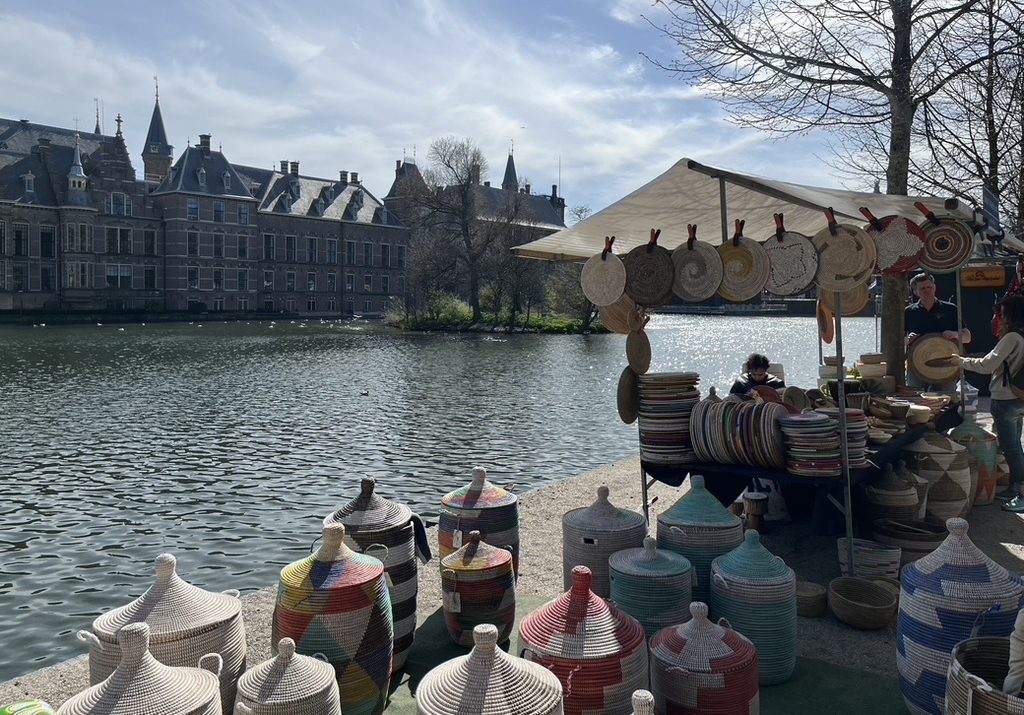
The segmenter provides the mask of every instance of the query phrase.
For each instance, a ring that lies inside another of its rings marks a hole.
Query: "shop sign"
[[[1002,288],[1006,286],[1007,282],[1005,269],[1001,267],[967,267],[961,270],[961,285],[966,288]]]

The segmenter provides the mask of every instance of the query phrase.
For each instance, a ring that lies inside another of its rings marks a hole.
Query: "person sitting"
[[[730,390],[730,394],[746,395],[754,388],[760,386],[767,386],[777,389],[786,387],[785,382],[780,378],[768,372],[769,361],[766,356],[755,353],[749,356],[744,367],[745,372],[735,381]]]
[[[971,342],[971,332],[966,328],[960,329],[956,304],[938,299],[934,277],[928,273],[919,273],[910,280],[910,290],[918,300],[905,308],[905,325],[908,347],[920,336],[926,334],[939,333],[946,339],[957,344]],[[939,384],[925,384],[911,371],[907,372],[907,385],[914,388],[941,391],[952,391],[955,387],[955,380],[949,383]]]

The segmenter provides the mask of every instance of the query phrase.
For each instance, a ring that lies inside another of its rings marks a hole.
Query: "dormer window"
[[[329,202],[333,202],[335,198],[335,190],[333,184],[327,188],[327,199]]]
[[[31,170],[22,177],[24,184],[24,188],[26,192],[34,192],[34,175]]]
[[[206,179],[206,171],[204,167],[200,167],[197,172],[197,176],[200,188],[205,190],[207,186]]]
[[[225,171],[222,176],[223,185],[225,190],[231,189],[231,176],[229,172]]]
[[[298,199],[300,195],[300,186],[298,180],[294,180],[290,183],[289,190],[293,199]]]
[[[318,215],[323,216],[325,211],[325,202],[322,197],[317,200],[317,209]]]
[[[361,210],[363,206],[364,200],[363,192],[361,190],[357,190],[353,192],[351,200],[351,204],[353,212],[357,212]]]

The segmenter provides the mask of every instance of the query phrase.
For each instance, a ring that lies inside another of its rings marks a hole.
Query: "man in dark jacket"
[[[783,380],[768,372],[769,361],[766,356],[755,353],[749,356],[744,367],[745,372],[736,380],[730,390],[730,394],[746,395],[752,388],[763,385],[777,389],[786,387]]]

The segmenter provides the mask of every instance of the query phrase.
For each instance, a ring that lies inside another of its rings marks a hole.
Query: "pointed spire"
[[[94,130],[94,134],[98,135],[102,134],[100,122],[100,117],[99,102],[98,98],[94,98],[96,121]]]
[[[512,152],[510,151],[508,158],[502,183],[502,190],[518,191],[518,180]]]
[[[69,173],[69,177],[85,177],[84,169],[82,165],[79,141],[79,135],[76,131],[75,138],[75,147],[72,166]]]

